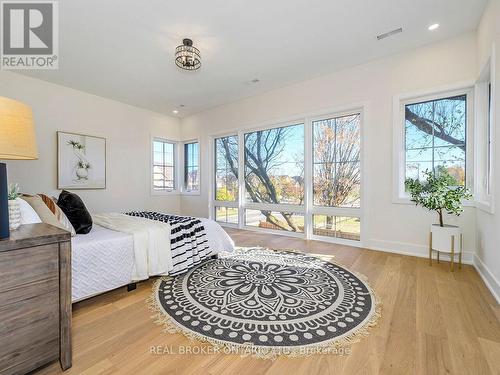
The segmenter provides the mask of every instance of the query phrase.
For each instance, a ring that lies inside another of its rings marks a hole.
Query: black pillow
[[[79,196],[73,193],[63,190],[60,194],[57,203],[58,207],[59,206],[73,226],[77,234],[86,234],[90,232],[92,228],[92,219],[83,202]]]

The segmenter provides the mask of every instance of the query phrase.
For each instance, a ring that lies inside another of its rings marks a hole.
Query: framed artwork
[[[58,189],[106,189],[106,138],[57,131],[58,147]]]

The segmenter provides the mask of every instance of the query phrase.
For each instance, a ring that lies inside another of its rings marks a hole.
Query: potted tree
[[[431,225],[432,245],[433,250],[451,253],[452,251],[451,239],[454,235],[454,249],[458,249],[461,232],[460,227],[444,224],[444,213],[458,216],[464,211],[463,207],[462,200],[470,199],[472,196],[467,188],[463,186],[459,186],[455,178],[449,174],[446,168],[442,167],[433,172],[428,170],[424,172],[425,177],[425,181],[410,178],[405,181],[406,189],[410,195],[412,200],[417,206],[420,205],[431,211],[435,211],[438,215],[439,223]]]

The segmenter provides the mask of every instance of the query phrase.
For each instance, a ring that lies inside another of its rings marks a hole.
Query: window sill
[[[197,191],[183,191],[179,194],[181,195],[186,196],[200,196],[201,194],[199,190]]]
[[[415,203],[411,201],[411,199],[410,198],[402,197],[396,197],[398,198],[393,198],[392,202],[393,204],[408,205],[415,205]],[[478,203],[479,202],[468,200],[464,200],[466,201],[462,201],[463,206],[466,207],[477,207]]]
[[[486,213],[490,214],[494,214],[494,210],[492,202],[488,201],[476,201],[475,203],[475,207],[480,210]]]
[[[150,193],[151,196],[166,196],[173,195],[171,196],[179,195],[179,192],[176,190],[168,191],[170,190],[152,190]]]

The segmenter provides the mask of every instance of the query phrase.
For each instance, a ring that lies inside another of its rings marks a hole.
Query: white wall
[[[9,182],[18,182],[24,192],[57,194],[57,141],[56,134],[58,130],[99,136],[107,138],[107,188],[103,190],[80,190],[76,191],[82,198],[89,209],[94,212],[113,211],[121,211],[133,209],[151,209],[178,213],[180,208],[178,196],[150,196],[150,140],[152,135],[175,139],[180,138],[180,125],[178,119],[159,114],[107,99],[10,72],[0,72],[0,95],[21,101],[32,107],[36,129],[39,152],[39,159],[34,161],[7,161]]]
[[[493,68],[496,79],[493,96],[495,103],[494,123],[493,121],[495,141],[493,160],[493,177],[494,185],[493,189],[496,200],[496,206],[494,214],[477,209],[477,250],[475,262],[476,266],[487,284],[500,302],[500,215],[498,214],[500,199],[500,147],[498,143],[500,139],[500,0],[491,0],[488,5],[485,11],[480,24],[477,35],[478,53],[478,74],[487,61],[491,54],[493,45],[496,51],[496,63]]]
[[[426,256],[429,225],[436,221],[435,217],[422,209],[409,205],[396,204],[392,203],[393,96],[401,94],[465,82],[474,82],[476,75],[476,39],[473,33],[444,42],[357,66],[324,76],[216,108],[188,117],[182,121],[182,136],[185,140],[200,137],[202,154],[208,156],[209,136],[215,134],[275,121],[317,111],[330,110],[361,104],[365,104],[364,139],[365,169],[364,173],[365,185],[365,246]],[[208,216],[208,172],[210,168],[208,157],[203,157],[202,162],[201,196],[182,196],[181,209],[184,214]],[[475,246],[475,214],[473,208],[468,208],[459,219],[449,218],[448,222],[461,224],[465,229],[465,250],[469,252],[467,256],[470,262]]]

